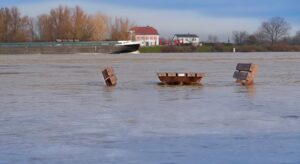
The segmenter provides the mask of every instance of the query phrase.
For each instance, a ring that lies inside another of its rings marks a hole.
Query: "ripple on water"
[[[0,72],[0,75],[15,75],[26,74],[30,74],[33,72]]]
[[[288,119],[299,119],[300,117],[300,116],[296,115],[284,115],[286,116],[281,116],[281,118]]]

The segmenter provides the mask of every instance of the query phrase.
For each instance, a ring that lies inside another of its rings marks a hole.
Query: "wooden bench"
[[[107,86],[115,86],[117,82],[117,78],[112,67],[107,67],[103,69],[102,72],[103,77]]]
[[[239,83],[243,85],[249,85],[253,84],[254,78],[256,74],[257,69],[257,65],[252,63],[238,63],[236,67],[236,71],[234,72],[233,77],[234,78],[236,79],[236,83]]]

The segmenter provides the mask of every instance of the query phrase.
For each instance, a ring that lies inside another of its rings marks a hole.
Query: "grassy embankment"
[[[161,53],[182,52],[232,52],[234,47],[236,50],[236,52],[295,52],[300,51],[300,45],[276,44],[278,45],[276,45],[270,46],[272,45],[244,45],[240,46],[229,44],[207,44],[205,45],[196,47],[192,46],[166,46],[168,45],[162,46],[142,47],[140,48],[140,52],[143,53]]]

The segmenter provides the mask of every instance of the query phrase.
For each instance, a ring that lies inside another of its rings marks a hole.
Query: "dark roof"
[[[193,34],[175,34],[176,37],[194,37],[192,38],[197,37],[199,37],[197,35]]]
[[[134,27],[129,30],[136,32],[135,33],[135,35],[159,35],[156,29],[152,27],[148,26],[144,27]]]

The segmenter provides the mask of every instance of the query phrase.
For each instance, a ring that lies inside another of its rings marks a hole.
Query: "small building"
[[[141,43],[141,46],[154,46],[159,45],[159,34],[155,28],[148,26],[144,27],[134,27],[131,29],[130,30],[131,34],[135,37],[133,39]]]
[[[200,40],[198,36],[194,34],[189,34],[190,33],[186,34],[175,34],[173,38],[173,43],[182,44],[188,44],[197,45],[201,45]]]

